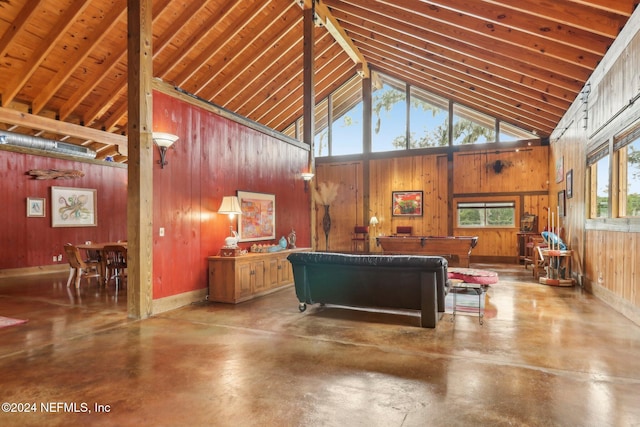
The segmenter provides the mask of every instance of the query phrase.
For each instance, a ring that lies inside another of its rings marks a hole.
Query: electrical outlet
[[[165,231],[164,227],[160,227],[159,230],[159,236],[162,237],[165,235]]]
[[[58,262],[62,261],[62,254],[59,254],[57,257],[57,261],[60,261]]]
[[[55,254],[53,257],[53,262],[56,262],[57,261],[57,257]]]

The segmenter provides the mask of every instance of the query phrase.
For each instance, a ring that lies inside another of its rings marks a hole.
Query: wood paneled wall
[[[181,98],[154,91],[154,129],[176,134],[181,138],[167,154],[168,165],[162,170],[156,164],[154,177],[154,299],[200,289],[207,286],[207,256],[218,254],[231,225],[237,231],[237,219],[230,223],[228,216],[217,213],[222,197],[235,195],[238,190],[276,194],[276,240],[295,229],[298,247],[310,247],[310,193],[305,193],[301,172],[307,168],[309,151],[287,143],[231,120]],[[159,237],[158,228],[165,227],[165,237]],[[248,249],[252,242],[239,243],[242,248]],[[272,244],[276,241],[261,241],[262,244]]]
[[[573,171],[573,197],[566,200],[567,214],[563,219],[568,245],[574,250],[573,269],[579,283],[635,322],[640,324],[640,276],[637,269],[640,264],[640,220],[633,218],[590,219],[587,205],[589,189],[588,174],[586,159],[590,151],[604,144],[611,146],[614,137],[640,122],[640,103],[629,101],[640,94],[634,77],[640,67],[640,18],[636,13],[629,22],[594,72],[588,84],[577,98],[552,135],[550,158],[551,179],[550,196],[554,199],[558,192],[567,189],[566,172]],[[562,164],[563,169],[562,181],[556,183],[554,169]],[[611,162],[616,158],[612,154]]]
[[[126,238],[127,213],[126,208],[127,178],[127,169],[116,165],[101,165],[8,151],[0,151],[0,192],[3,196],[3,225],[0,229],[0,270],[47,266],[55,265],[68,266],[62,246],[68,242],[78,244],[87,241],[113,241]],[[97,227],[69,227],[53,228],[51,214],[51,186],[96,189],[97,205]],[[36,180],[25,173],[33,169],[73,169],[82,171],[85,176],[75,179]],[[46,217],[26,217],[26,201],[27,197],[45,198],[46,202]],[[53,256],[62,254],[62,260],[53,262]]]
[[[350,251],[354,225],[368,224],[370,216],[376,215],[380,223],[371,233],[370,251],[375,252],[381,251],[375,245],[373,233],[388,235],[395,233],[397,225],[412,225],[414,235],[479,235],[479,244],[473,252],[475,259],[486,258],[516,261],[517,243],[516,235],[519,230],[521,213],[527,212],[539,215],[540,232],[546,223],[547,212],[544,208],[549,206],[548,187],[548,146],[523,146],[517,150],[487,150],[485,145],[474,151],[467,147],[461,152],[392,157],[392,152],[388,158],[364,159],[348,163],[328,163],[318,162],[316,169],[316,185],[322,182],[339,182],[339,196],[330,207],[332,222],[329,250],[338,251]],[[457,201],[484,201],[511,200],[516,202],[517,218],[515,227],[496,229],[472,229],[455,227],[455,205]],[[407,191],[412,190],[423,191],[423,217],[392,217],[392,191]],[[319,209],[316,222],[317,246],[318,250],[325,250],[322,222],[323,211]],[[497,159],[509,165],[499,173],[494,172],[493,164]]]
[[[310,226],[310,192],[306,192],[300,173],[308,168],[308,150],[288,143],[170,95],[154,91],[154,130],[175,133],[180,138],[167,153],[168,165],[163,169],[156,163],[159,159],[158,151],[154,149],[153,231],[154,269],[153,298],[157,299],[207,288],[207,257],[217,254],[229,233],[229,217],[217,214],[222,197],[236,194],[240,190],[276,194],[276,240],[295,229],[298,247],[311,247]],[[0,150],[0,189],[5,201],[5,225],[0,230],[0,270],[52,265],[52,255],[63,254],[62,245],[67,242],[110,241],[127,238],[127,167],[78,162]],[[51,228],[50,189],[52,185],[97,189],[98,227]],[[72,180],[33,180],[25,173],[32,169],[77,169],[86,173],[83,178]],[[47,199],[47,214],[45,218],[26,218],[26,197],[43,197]],[[252,244],[246,241],[240,247],[247,248]],[[165,235],[160,237],[159,228],[164,228]],[[68,265],[64,256],[59,265]],[[270,245],[276,241],[262,241]],[[235,219],[232,226],[237,229]]]

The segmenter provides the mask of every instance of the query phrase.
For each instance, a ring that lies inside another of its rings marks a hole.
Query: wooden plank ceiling
[[[637,5],[638,0],[558,0],[541,2],[536,0],[324,0],[316,7],[329,13],[348,36],[371,69],[383,72],[543,136],[548,136],[577,95]],[[98,159],[113,155],[116,161],[126,162],[126,141],[127,109],[126,0],[0,0],[0,92],[1,96],[0,129],[86,146],[98,152]],[[153,2],[154,77],[280,132],[303,114],[303,6],[312,0],[157,0]],[[358,67],[323,24],[315,28],[316,97],[319,101],[354,76]]]

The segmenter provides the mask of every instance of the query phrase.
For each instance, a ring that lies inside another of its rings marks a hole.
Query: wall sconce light
[[[314,174],[309,172],[303,172],[302,174],[301,172],[302,179],[303,177],[305,187],[304,188],[306,193],[308,191],[309,187],[309,183],[314,176]]]
[[[240,206],[239,199],[235,196],[224,196],[220,206],[217,212],[223,214],[228,214],[230,220],[233,220],[235,214],[241,214],[242,212]]]
[[[160,152],[160,159],[158,163],[160,164],[162,169],[168,163],[165,159],[167,149],[173,145],[179,138],[178,136],[172,134],[161,132],[155,132],[151,135],[154,142],[158,147]]]

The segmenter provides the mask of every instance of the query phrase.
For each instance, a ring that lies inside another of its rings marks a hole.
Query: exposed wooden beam
[[[64,136],[68,136],[89,141],[94,141],[105,144],[113,144],[127,147],[127,137],[122,135],[102,131],[88,127],[78,125],[18,111],[14,109],[4,107],[0,107],[0,122],[5,123],[9,123],[14,125],[31,129],[38,129],[43,130]]]
[[[0,39],[0,58],[5,58],[8,52],[8,48],[12,43],[17,35],[24,31],[26,24],[30,19],[38,10],[41,3],[45,0],[32,0],[25,3],[19,13],[5,32]]]
[[[315,7],[316,13],[320,18],[327,30],[355,63],[358,65],[357,69],[362,79],[363,78],[369,78],[369,68],[365,58],[342,27],[338,21],[332,14],[327,6],[320,0],[318,0]]]
[[[592,32],[596,34],[614,39],[618,34],[626,19],[621,15],[617,13],[605,10],[599,9],[576,7],[566,0],[556,0],[552,2],[541,2],[538,0],[519,0],[516,2],[512,0],[483,0],[484,2],[511,9],[530,16],[539,17],[554,21],[563,26],[569,26]]]
[[[406,53],[418,56],[436,64],[470,74],[480,74],[488,82],[502,82],[505,86],[521,92],[527,96],[532,96],[540,100],[548,102],[557,107],[564,109],[568,107],[578,92],[578,86],[573,92],[547,82],[539,78],[534,78],[505,67],[504,64],[514,67],[514,60],[509,58],[501,58],[487,51],[484,60],[467,56],[459,51],[436,45],[427,43],[412,35],[389,29],[383,35],[379,35],[373,39],[369,30],[360,26],[350,25],[350,32],[355,41],[362,46],[375,43],[382,43],[389,52]]]

